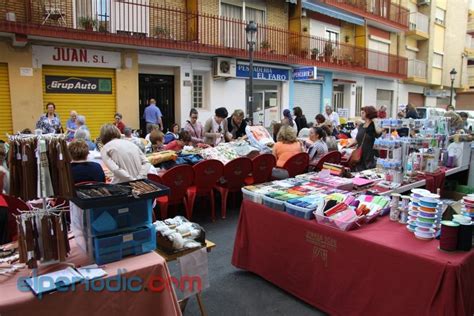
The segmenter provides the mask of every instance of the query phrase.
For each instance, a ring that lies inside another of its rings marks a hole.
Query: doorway
[[[262,125],[267,128],[271,126],[272,122],[275,121],[279,122],[280,118],[279,107],[280,109],[279,98],[279,94],[277,88],[273,87],[274,90],[267,89],[263,90],[259,89],[253,93],[253,101],[252,118],[253,124],[258,125]]]
[[[148,102],[150,98],[154,98],[163,115],[163,129],[165,133],[171,125],[175,122],[174,89],[174,76],[166,75],[161,75],[139,74],[139,100],[140,122],[140,128],[142,132],[146,132],[146,123],[143,117],[145,107],[148,106]]]

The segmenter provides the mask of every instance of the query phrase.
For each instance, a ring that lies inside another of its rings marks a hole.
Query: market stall
[[[435,240],[425,241],[417,239],[402,225],[387,218],[380,218],[374,223],[352,231],[346,232],[318,223],[314,220],[305,220],[244,199],[242,206],[235,242],[232,264],[237,267],[255,273],[310,304],[333,315],[472,315],[474,310],[474,251],[445,253],[438,250],[439,242]]]

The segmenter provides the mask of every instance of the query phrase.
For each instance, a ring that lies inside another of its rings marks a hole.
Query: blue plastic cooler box
[[[153,225],[148,225],[150,226],[140,228],[133,231],[120,234],[116,234],[108,236],[95,237],[93,241],[94,247],[94,259],[97,264],[104,264],[120,260],[129,255],[139,255],[156,250],[156,232]]]

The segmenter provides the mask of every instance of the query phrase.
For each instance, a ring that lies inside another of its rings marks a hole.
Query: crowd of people
[[[91,181],[102,182],[106,180],[101,166],[87,160],[90,151],[99,149],[103,162],[113,175],[113,182],[129,181],[145,177],[151,168],[145,154],[169,150],[180,151],[186,146],[205,148],[234,140],[246,139],[246,128],[249,123],[242,110],[236,110],[230,115],[225,107],[216,108],[214,114],[202,124],[199,120],[199,113],[197,109],[192,108],[182,129],[177,123],[171,124],[167,132],[163,133],[163,116],[154,99],[149,99],[149,105],[144,109],[143,117],[147,134],[143,139],[137,136],[132,129],[126,126],[120,113],[115,114],[113,123],[103,125],[100,130],[100,135],[95,142],[91,138],[90,132],[86,124],[85,116],[71,111],[64,130],[54,103],[48,103],[46,112],[38,120],[35,128],[43,133],[64,133],[68,141],[71,155],[73,177],[76,183]],[[378,110],[372,106],[366,106],[361,109],[360,116],[361,120],[354,122],[354,128],[349,132],[342,132],[339,115],[330,106],[326,106],[324,113],[315,115],[314,122],[309,123],[300,107],[294,107],[292,112],[285,108],[281,121],[273,123],[274,143],[272,150],[277,162],[277,167],[282,167],[293,155],[303,152],[309,153],[310,165],[316,165],[319,160],[329,152],[343,148],[361,148],[361,158],[353,168],[358,171],[376,167],[377,150],[373,150],[375,139],[385,132],[375,124],[374,120],[387,117],[387,107],[381,106]],[[0,187],[8,193],[8,168],[6,159],[7,145],[0,143]],[[452,127],[456,129],[466,128],[467,113],[455,113],[453,106],[448,106],[445,116],[449,118]],[[419,119],[419,115],[416,108],[411,103],[403,111],[397,114],[399,118]],[[345,138],[344,146],[337,146],[340,138]],[[404,136],[404,131],[400,128],[399,135]],[[22,133],[32,133],[28,129]],[[277,173],[275,177],[284,176]]]

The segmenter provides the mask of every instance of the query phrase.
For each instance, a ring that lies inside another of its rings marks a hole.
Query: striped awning
[[[364,25],[364,19],[358,16],[349,13],[342,10],[319,3],[315,1],[303,0],[302,7],[307,10],[320,13],[324,15],[329,16],[341,20],[354,24],[359,25]]]

